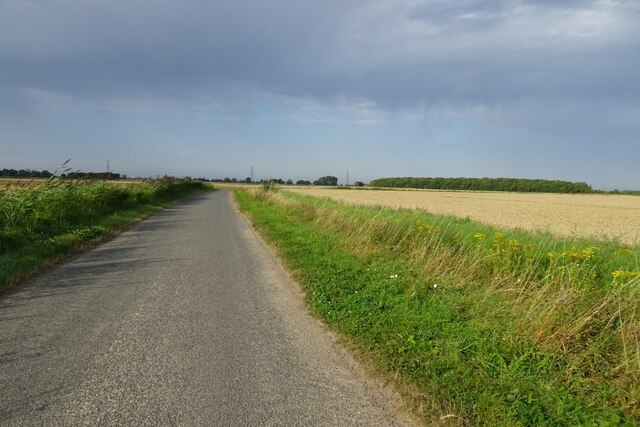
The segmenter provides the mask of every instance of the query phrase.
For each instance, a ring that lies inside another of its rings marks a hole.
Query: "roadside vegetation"
[[[68,180],[52,177],[44,183],[38,182],[31,188],[28,183],[0,189],[0,293],[4,292],[37,272],[84,248],[106,240],[163,206],[187,195],[205,188],[200,181],[166,178],[134,183],[124,186],[105,181],[90,181]]]
[[[387,189],[369,189],[365,191],[344,191],[341,187],[329,188],[298,188],[287,189],[295,193],[318,197],[328,197],[334,200],[360,205],[384,206],[398,208],[423,209],[431,213],[471,219],[504,230],[522,229],[534,232],[543,230],[562,238],[591,238],[599,240],[615,239],[632,246],[640,243],[640,228],[637,223],[640,216],[640,198],[619,194],[568,194],[459,191],[411,191]]]
[[[639,344],[640,248],[611,241],[557,239],[549,235],[497,229],[455,217],[434,215],[418,210],[355,206],[291,193],[237,189],[235,194],[241,209],[249,215],[257,229],[276,246],[282,258],[305,289],[311,310],[344,336],[363,355],[396,383],[426,423],[458,425],[637,425],[640,421],[640,349]]]
[[[427,189],[462,190],[502,191],[521,192],[566,193],[593,193],[594,191],[588,184],[581,182],[571,182],[555,180],[531,179],[501,178],[444,178],[440,177],[430,178],[399,177],[397,178],[382,178],[374,180],[369,183],[370,187],[406,188]]]

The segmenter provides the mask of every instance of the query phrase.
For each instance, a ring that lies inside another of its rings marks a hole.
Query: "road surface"
[[[307,313],[301,293],[243,217],[235,211],[229,192],[221,191],[196,195],[150,218],[114,240],[51,271],[0,301],[0,425],[196,425],[205,426],[268,425],[306,426],[313,425],[404,425],[409,421],[398,413],[393,399],[363,375],[351,358],[335,344],[331,334]]]

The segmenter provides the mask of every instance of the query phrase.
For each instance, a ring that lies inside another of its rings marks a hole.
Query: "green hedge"
[[[583,182],[573,182],[554,180],[532,179],[500,178],[451,178],[433,177],[431,178],[399,177],[393,178],[380,178],[370,182],[368,186],[375,187],[410,188],[427,189],[462,190],[502,191],[521,192],[564,193],[593,193],[594,191],[589,185]]]

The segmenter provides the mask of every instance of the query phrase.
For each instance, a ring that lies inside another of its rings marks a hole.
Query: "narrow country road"
[[[336,346],[330,334],[306,311],[301,293],[232,203],[229,192],[220,191],[194,196],[142,223],[112,241],[44,275],[0,301],[0,425],[182,425],[215,426],[403,425],[408,422],[395,408],[391,398],[363,376],[352,359]]]

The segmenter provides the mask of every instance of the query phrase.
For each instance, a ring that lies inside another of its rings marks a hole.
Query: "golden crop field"
[[[3,191],[19,189],[33,189],[38,188],[44,185],[48,180],[44,178],[0,178],[0,191]],[[127,186],[140,182],[142,181],[136,180],[114,180],[109,182],[119,186]]]
[[[40,178],[0,178],[0,191],[21,188],[27,189],[32,188],[36,188],[42,185],[46,182],[46,179]]]
[[[438,191],[420,190],[413,191],[399,190],[343,190],[323,188],[305,188],[297,187],[290,190],[297,193],[320,197],[327,197],[349,203],[356,204],[423,209],[432,213],[458,216],[506,229],[524,229],[530,231],[546,231],[561,237],[579,237],[612,238],[629,245],[640,245],[640,197],[625,195],[603,195],[479,192]]]

